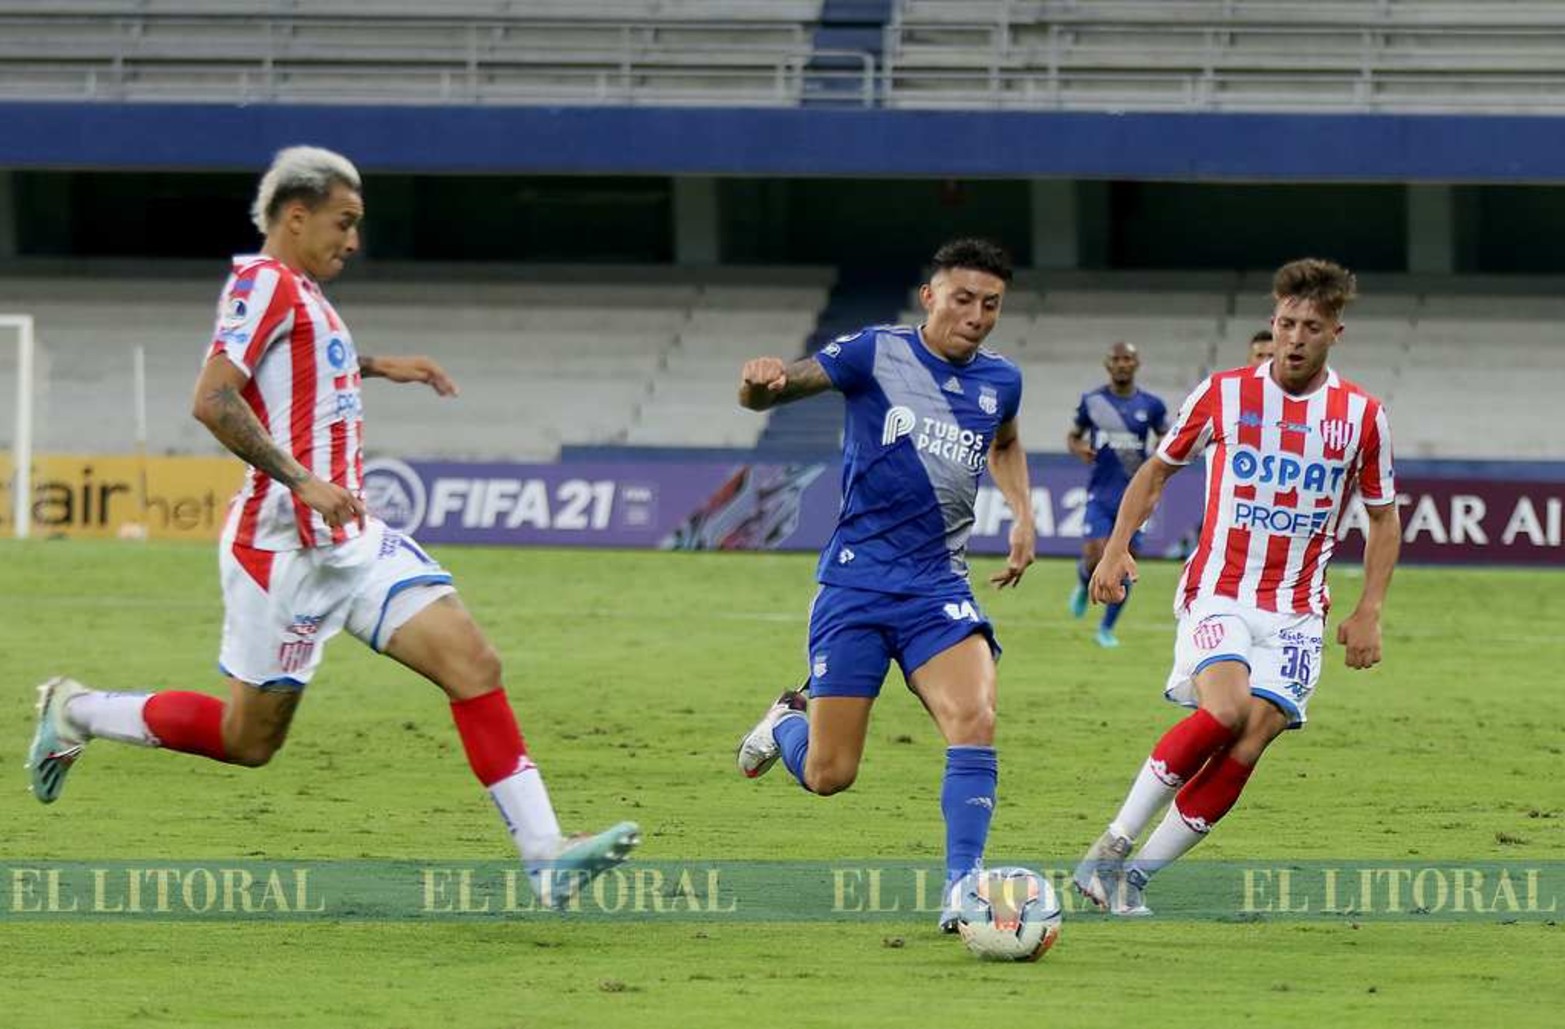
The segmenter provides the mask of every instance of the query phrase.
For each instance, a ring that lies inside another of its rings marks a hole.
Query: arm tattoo
[[[277,481],[291,488],[310,479],[310,473],[295,459],[274,442],[246,403],[232,386],[223,385],[207,395],[206,400],[214,415],[206,424],[218,441],[239,457]]]
[[[831,389],[833,383],[818,360],[812,356],[792,363],[786,370],[787,381],[785,386],[775,397],[777,404],[814,395]]]

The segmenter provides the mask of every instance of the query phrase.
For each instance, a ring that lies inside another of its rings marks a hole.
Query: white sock
[[[72,698],[65,707],[65,719],[68,724],[90,738],[101,738],[150,747],[157,746],[158,742],[148,729],[142,713],[151,693],[114,692],[93,690]]]
[[[1149,756],[1138,773],[1119,812],[1110,824],[1110,828],[1115,834],[1135,839],[1156,814],[1165,806],[1181,784],[1176,782],[1171,785],[1160,775]]]
[[[518,771],[489,787],[489,791],[524,861],[544,861],[552,859],[557,852],[562,835],[558,821],[537,767],[525,757]]]
[[[1148,838],[1128,867],[1138,869],[1148,878],[1167,865],[1185,854],[1206,836],[1208,832],[1194,829],[1180,812],[1176,801],[1169,808],[1163,819]]]

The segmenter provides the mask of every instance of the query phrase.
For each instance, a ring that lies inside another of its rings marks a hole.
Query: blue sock
[[[776,723],[773,731],[780,750],[782,762],[789,772],[800,784],[804,785],[804,771],[809,742],[809,723],[807,718],[802,716],[786,715]]]
[[[981,861],[996,801],[998,766],[995,748],[987,746],[952,746],[947,748],[947,759],[941,795],[941,806],[947,829],[947,880],[951,881],[974,869]]]
[[[1125,590],[1125,600],[1107,605],[1101,624],[1101,628],[1108,631],[1112,631],[1124,606],[1128,603],[1132,586],[1131,582],[1127,580],[1123,583]]]

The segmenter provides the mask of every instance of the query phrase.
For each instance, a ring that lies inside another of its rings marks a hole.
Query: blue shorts
[[[1117,517],[1119,504],[1122,496],[1112,497],[1112,503],[1089,494],[1084,510],[1082,535],[1084,539],[1106,539],[1111,535]],[[1139,529],[1132,538],[1132,548],[1140,550],[1145,535]]]
[[[931,596],[885,593],[823,584],[812,605],[809,629],[809,688],[811,696],[877,697],[893,659],[899,664],[905,679],[929,660],[975,633],[983,634],[996,661],[1001,653],[990,622],[985,618],[969,590]]]

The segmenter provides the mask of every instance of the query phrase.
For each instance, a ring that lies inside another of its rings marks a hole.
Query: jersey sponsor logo
[[[965,428],[955,423],[925,417],[913,439],[917,451],[955,462],[972,471],[980,471],[983,467],[987,452],[985,435]]]
[[[979,407],[985,414],[994,415],[998,412],[999,401],[996,390],[992,386],[980,385]]]
[[[1234,527],[1260,530],[1275,535],[1306,537],[1324,532],[1331,510],[1302,511],[1294,508],[1277,507],[1246,501],[1237,501],[1233,508]]]
[[[425,517],[427,498],[425,486],[420,476],[406,462],[389,458],[380,458],[365,462],[363,486],[366,503],[372,513],[394,530],[411,533],[419,528]]]
[[[1346,448],[1353,439],[1355,428],[1352,422],[1345,419],[1322,419],[1318,424],[1322,439],[1328,449],[1341,450]]]
[[[1237,483],[1269,486],[1279,490],[1297,489],[1305,493],[1334,494],[1338,491],[1346,471],[1346,464],[1339,462],[1310,460],[1286,454],[1262,453],[1247,447],[1235,447],[1229,462],[1230,471]]]
[[[1128,453],[1143,457],[1146,456],[1147,440],[1141,433],[1128,431],[1099,429],[1094,432],[1094,449],[1102,449],[1106,447],[1118,453]]]
[[[336,418],[343,421],[356,419],[362,415],[362,400],[358,390],[341,390],[336,393]]]
[[[883,423],[882,446],[890,446],[912,433],[917,424],[917,417],[911,408],[901,405],[891,406],[887,412]]]

